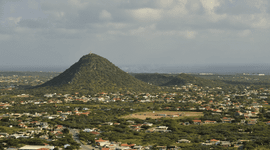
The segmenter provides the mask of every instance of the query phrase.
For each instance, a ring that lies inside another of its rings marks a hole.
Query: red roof
[[[206,122],[214,122],[216,121],[205,120],[207,121],[203,121]]]
[[[121,144],[121,146],[124,146],[129,147],[129,145],[127,144]]]
[[[89,132],[95,135],[99,135],[101,133],[97,132],[93,132],[95,131],[91,132]]]
[[[95,142],[104,142],[108,140],[105,140],[101,139],[103,138],[99,138],[99,140],[95,140]]]

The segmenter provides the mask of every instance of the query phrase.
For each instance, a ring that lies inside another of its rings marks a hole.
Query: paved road
[[[92,147],[91,145],[83,145],[83,144],[79,139],[79,135],[78,137],[79,131],[78,129],[71,129],[69,128],[70,133],[71,133],[74,140],[81,145],[81,146],[80,150],[99,150],[99,148]]]

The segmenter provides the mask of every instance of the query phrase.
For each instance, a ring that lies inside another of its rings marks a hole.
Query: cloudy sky
[[[95,53],[108,59],[117,66],[126,65],[187,65],[208,65],[219,64],[223,65],[242,64],[270,64],[270,37],[270,0],[11,0],[0,0],[0,69],[6,67],[31,67],[48,67],[69,66],[78,61],[80,57],[91,52]]]

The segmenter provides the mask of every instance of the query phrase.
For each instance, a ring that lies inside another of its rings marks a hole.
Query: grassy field
[[[12,128],[4,126],[0,126],[0,132],[5,132],[11,134],[18,131],[25,131],[28,129],[24,129],[16,127],[12,127]]]
[[[135,118],[136,118],[144,120],[147,118],[150,118],[155,119],[164,117],[164,114],[166,114],[166,117],[169,117],[179,119],[179,118],[190,117],[198,117],[203,116],[203,113],[201,112],[194,112],[178,111],[152,111],[150,112],[140,112],[132,114],[125,116],[121,117],[124,118],[128,119]],[[172,115],[176,115],[173,117],[172,116]],[[163,113],[163,117],[162,115]]]

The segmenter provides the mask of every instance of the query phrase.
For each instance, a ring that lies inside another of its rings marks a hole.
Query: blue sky
[[[80,57],[91,52],[95,53],[108,59],[117,66],[126,65],[176,65],[187,66],[206,65],[263,64],[270,64],[269,54],[270,38],[270,11],[269,0],[155,0],[56,0],[0,0],[0,67],[13,66],[23,66],[48,67],[69,66],[78,61]]]

